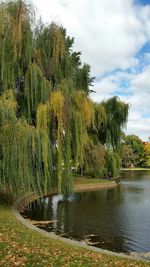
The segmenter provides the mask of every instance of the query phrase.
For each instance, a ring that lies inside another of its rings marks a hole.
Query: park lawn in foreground
[[[23,266],[30,267],[35,266],[46,267],[50,266],[57,267],[61,266],[64,267],[78,267],[76,266],[84,267],[89,267],[93,266],[102,267],[111,267],[115,266],[119,267],[128,266],[126,267],[146,266],[150,266],[150,263],[132,260],[125,259],[118,257],[111,256],[91,251],[87,249],[75,246],[56,240],[48,238],[41,234],[26,227],[19,222],[16,218],[12,211],[10,206],[0,204],[0,266],[4,267]]]

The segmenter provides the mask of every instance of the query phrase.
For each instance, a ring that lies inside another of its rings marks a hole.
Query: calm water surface
[[[84,241],[89,244],[98,247],[118,252],[130,253],[131,252],[150,252],[150,171],[126,171],[122,173],[122,180],[120,185],[113,189],[106,189],[97,191],[77,193],[67,196],[59,195],[55,195],[47,197],[29,204],[24,214],[28,218],[39,221],[50,220],[50,222],[45,224],[40,222],[39,227],[48,231],[52,231],[62,236]]]

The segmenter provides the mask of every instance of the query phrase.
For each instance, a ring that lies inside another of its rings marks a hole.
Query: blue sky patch
[[[150,0],[135,0],[134,2],[135,4],[146,5],[150,5]]]

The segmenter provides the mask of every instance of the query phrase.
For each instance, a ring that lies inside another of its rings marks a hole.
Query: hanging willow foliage
[[[120,157],[118,153],[115,153],[109,150],[107,150],[105,156],[105,175],[111,177],[117,177],[120,173],[120,164],[121,162]]]
[[[27,101],[27,112],[29,121],[32,121],[32,117],[33,119],[39,103],[45,103],[48,99],[50,95],[51,91],[51,84],[43,75],[39,67],[34,64],[32,64],[29,68],[26,74],[25,79],[25,94]]]
[[[4,189],[9,187],[9,190],[17,193],[19,192],[32,191],[36,191],[36,188],[33,177],[33,170],[28,166],[32,166],[31,159],[32,152],[30,144],[33,137],[32,130],[26,123],[22,123],[19,121],[15,124],[10,123],[3,126],[0,133],[1,148],[1,152],[2,156],[0,162],[1,181],[1,185]]]
[[[72,128],[73,140],[73,146],[74,162],[76,169],[78,164],[83,167],[84,161],[84,150],[85,146],[89,143],[88,128],[92,125],[94,118],[94,106],[91,100],[87,98],[84,92],[82,91],[78,91],[73,94],[72,99],[73,108],[72,115],[73,123],[72,121],[73,130]]]
[[[54,92],[53,92],[50,99],[50,111],[56,121],[57,127],[56,129],[57,133],[55,143],[56,141],[56,149],[57,147],[56,154],[56,173],[58,180],[58,191],[60,194],[62,187],[62,163],[63,165],[62,158],[62,143],[63,125],[63,111],[64,99],[62,94],[58,91]]]
[[[96,106],[95,119],[95,125],[97,129],[99,137],[100,142],[103,144],[109,143],[108,144],[112,145],[113,149],[117,148],[118,145],[120,141],[122,134],[122,128],[126,125],[128,116],[129,105],[121,101],[116,97],[113,97],[104,102],[101,103]]]
[[[17,103],[14,94],[12,90],[7,91],[1,95],[0,100],[0,126],[3,126],[4,124],[11,123],[15,123],[16,121],[16,117]]]
[[[47,106],[40,104],[37,114],[37,128],[31,126],[27,123],[25,119],[17,120],[15,115],[16,107],[16,103],[14,100],[12,92],[6,91],[0,98],[0,110],[1,126],[0,134],[1,154],[0,165],[1,181],[0,183],[3,188],[8,188],[14,192],[18,193],[27,191],[31,192],[33,191],[39,194],[46,194],[51,188],[52,167],[51,153],[49,139],[48,135],[47,120]]]
[[[93,171],[95,175],[99,176],[99,177],[103,175],[103,171],[105,163],[105,150],[103,146],[101,144],[95,145],[90,141],[88,145],[86,146],[84,150],[84,167],[85,171],[86,169],[90,170],[89,169]]]
[[[122,102],[115,97],[99,104],[95,104],[89,99],[90,87],[93,79],[90,75],[90,67],[86,64],[81,65],[80,52],[73,52],[72,49],[74,39],[66,36],[66,31],[63,27],[53,23],[46,27],[41,21],[35,26],[33,7],[25,1],[18,0],[16,1],[11,1],[0,4],[0,189],[9,190],[15,195],[24,192],[35,192],[41,195],[46,194],[55,188],[61,193],[69,193],[72,189],[72,182],[71,167],[74,166],[76,170],[89,168],[101,174],[111,172],[113,176],[117,174],[119,166],[118,156],[116,150],[121,136],[122,128],[125,124],[127,120],[128,110],[128,105]]]
[[[51,79],[55,85],[56,82],[57,84],[61,80],[62,76],[62,63],[65,56],[65,38],[66,38],[65,34],[66,34],[64,29],[60,26],[59,26],[54,23],[47,27],[40,23],[37,27],[36,32],[37,36],[36,34],[37,40],[36,40],[38,55],[37,62],[42,68],[47,79]]]
[[[33,38],[33,34],[31,28],[31,23],[33,15],[32,12],[32,7],[28,5],[22,1],[16,1],[12,2],[0,3],[0,91],[13,88],[19,90],[20,90],[20,80],[22,80],[26,70],[32,59]]]

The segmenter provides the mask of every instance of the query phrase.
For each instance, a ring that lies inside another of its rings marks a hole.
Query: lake
[[[59,235],[77,240],[82,241],[90,245],[117,252],[122,252],[126,253],[135,252],[150,252],[150,171],[123,171],[122,176],[121,183],[116,187],[112,189],[106,189],[95,191],[75,193],[68,196],[60,195],[52,195],[30,203],[23,214],[27,218],[39,221],[47,221],[46,223],[42,222],[37,223],[39,227],[50,232],[54,232]]]

